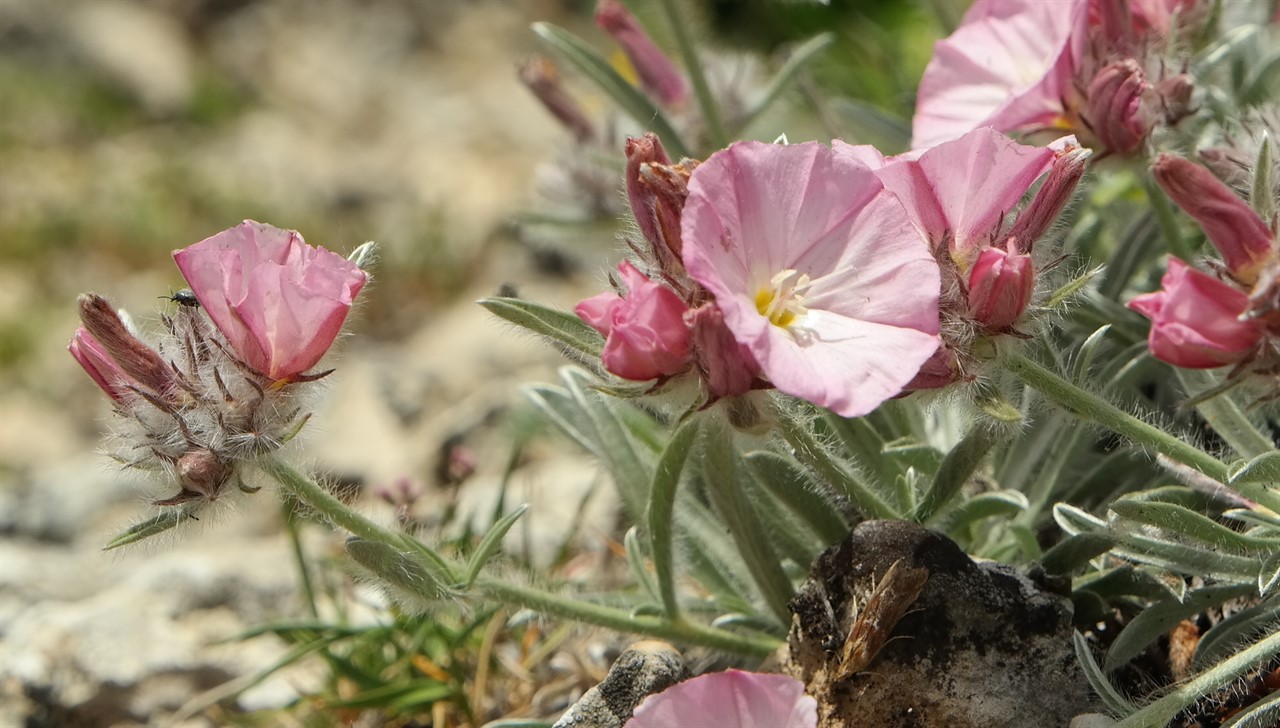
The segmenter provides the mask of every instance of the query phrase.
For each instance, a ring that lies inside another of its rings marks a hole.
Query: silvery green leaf
[[[528,505],[520,505],[516,510],[505,516],[493,525],[481,540],[470,557],[465,576],[464,583],[468,586],[472,585],[488,562],[497,552],[504,537],[511,528],[528,509]]]
[[[1121,499],[1111,504],[1110,510],[1122,518],[1157,527],[1169,532],[1177,537],[1194,540],[1213,546],[1245,554],[1280,552],[1280,540],[1252,537],[1238,532],[1214,521],[1207,517],[1178,505],[1152,501],[1143,502],[1131,499]]]
[[[788,59],[774,76],[756,103],[734,122],[737,132],[733,136],[739,136],[742,131],[746,129],[790,87],[797,74],[815,58],[835,41],[835,34],[827,32],[818,35],[802,44],[793,51]]]
[[[1260,635],[1273,631],[1280,627],[1280,596],[1273,596],[1259,603],[1235,613],[1220,622],[1204,633],[1196,645],[1193,661],[1193,669],[1203,669],[1227,657],[1244,644]]]
[[[1072,636],[1073,644],[1078,663],[1081,667],[1091,687],[1111,712],[1122,717],[1135,712],[1135,706],[1122,695],[1109,680],[1095,660],[1091,647],[1080,632],[1074,631]]]
[[[195,520],[194,514],[183,507],[166,510],[142,522],[130,527],[110,541],[103,549],[105,551],[136,543],[147,538],[169,530],[182,523],[191,520]]]
[[[1268,486],[1280,486],[1280,450],[1274,450],[1252,459],[1233,472],[1228,479],[1228,484],[1232,486],[1247,483],[1256,483]]]
[[[1106,522],[1074,506],[1064,503],[1059,503],[1053,506],[1053,517],[1057,524],[1066,532],[1071,535],[1083,533],[1104,533],[1108,530]]]
[[[628,565],[633,577],[642,588],[644,592],[652,602],[658,602],[660,597],[652,575],[647,571],[646,560],[636,526],[631,526],[624,536],[624,548]]]
[[[974,496],[961,502],[948,512],[941,525],[946,532],[953,533],[961,530],[973,523],[986,518],[1001,516],[1012,518],[1025,512],[1030,507],[1026,496],[1020,492],[1012,490],[1003,490]]]
[[[482,298],[477,302],[492,313],[510,322],[555,341],[589,360],[598,359],[604,344],[604,339],[599,333],[573,314],[544,306],[523,299],[507,297]]]
[[[1258,590],[1261,595],[1266,596],[1272,593],[1280,584],[1280,549],[1268,556],[1258,573]]]
[[[675,590],[673,537],[674,529],[674,510],[680,478],[697,434],[698,418],[692,417],[680,426],[671,438],[655,469],[647,512],[647,516],[654,566],[661,600],[668,617],[673,619],[678,616],[679,608]]]
[[[1277,213],[1275,194],[1276,186],[1280,181],[1273,178],[1276,165],[1275,160],[1274,144],[1267,131],[1264,130],[1254,166],[1254,176],[1251,189],[1251,202],[1254,208],[1263,220],[1271,220]]]
[[[1084,566],[1093,559],[1109,551],[1115,543],[1110,535],[1104,533],[1086,532],[1069,536],[1050,548],[1041,559],[1041,564],[1048,574],[1064,575]]]
[[[447,581],[435,571],[434,566],[408,552],[399,551],[383,543],[352,537],[346,542],[346,550],[355,562],[370,572],[400,595],[432,602],[454,595],[455,591]]]
[[[1166,634],[1182,620],[1199,614],[1205,610],[1219,606],[1228,600],[1253,593],[1253,584],[1245,585],[1218,585],[1206,587],[1189,592],[1181,602],[1171,599],[1154,604],[1137,615],[1118,635],[1108,651],[1104,664],[1105,671],[1109,673],[1126,664],[1162,635]]]
[[[756,451],[746,454],[747,461],[754,470],[760,483],[807,523],[809,527],[825,545],[832,545],[849,534],[849,527],[839,515],[839,509],[830,493],[822,489],[808,477],[799,464],[787,457],[770,451]]]

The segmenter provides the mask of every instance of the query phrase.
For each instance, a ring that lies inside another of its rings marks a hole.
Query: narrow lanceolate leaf
[[[1137,708],[1115,688],[1097,663],[1093,655],[1091,647],[1081,633],[1073,631],[1073,643],[1078,663],[1081,667],[1091,687],[1111,712],[1122,717],[1133,713]]]
[[[599,358],[604,344],[603,337],[574,314],[547,307],[522,299],[506,297],[490,297],[476,301],[492,313],[510,322],[551,339],[590,360]]]
[[[806,522],[825,545],[832,545],[849,534],[849,526],[840,515],[840,510],[829,492],[822,491],[804,472],[799,464],[782,455],[767,451],[758,451],[747,454],[746,458],[762,484],[789,508]]]
[[[667,150],[677,159],[691,155],[688,148],[662,111],[642,92],[623,78],[611,65],[586,43],[564,29],[549,23],[535,23],[532,27],[533,31],[575,67],[594,82],[643,128],[651,129],[660,137]]]
[[[633,605],[638,608],[644,606],[648,606],[659,600],[658,588],[646,565],[646,559],[640,539],[637,528],[633,525],[624,536],[624,549],[628,566],[632,573],[633,577],[652,601],[647,605]]]
[[[989,517],[1004,516],[1011,518],[1018,516],[1027,510],[1029,503],[1025,495],[1011,489],[978,495],[961,502],[940,521],[944,530],[950,533],[960,532],[973,523]]]
[[[353,537],[347,540],[346,549],[353,560],[390,586],[402,593],[429,601],[433,601],[452,595],[453,589],[428,563],[408,552],[398,551],[385,544]]]
[[[1268,538],[1257,538],[1240,533],[1189,509],[1169,503],[1121,499],[1111,504],[1110,509],[1121,518],[1160,528],[1178,537],[1198,541],[1218,548],[1246,554],[1269,554],[1280,550],[1280,540]]]
[[[735,122],[735,138],[748,127],[782,95],[790,86],[798,73],[806,67],[809,63],[834,42],[836,36],[832,33],[828,32],[814,37],[797,48],[795,50],[773,78],[758,102]]]
[[[981,464],[990,450],[1000,439],[994,429],[983,424],[977,424],[947,453],[937,471],[929,488],[909,518],[919,523],[927,523],[943,510],[949,501],[956,496]]]
[[[1280,485],[1280,450],[1274,450],[1254,458],[1230,475],[1228,481],[1228,485],[1236,485],[1248,483],[1257,483],[1272,486]]]
[[[491,527],[482,539],[471,556],[468,564],[464,582],[467,586],[471,586],[492,557],[497,553],[503,539],[511,528],[528,509],[528,505],[522,504],[514,511],[501,519]]]
[[[1264,130],[1254,169],[1254,177],[1251,188],[1251,204],[1263,220],[1270,220],[1278,213],[1274,193],[1276,183],[1280,181],[1273,178],[1275,150],[1273,141]]]
[[[754,581],[764,597],[770,610],[777,619],[785,625],[791,618],[786,605],[794,595],[794,589],[769,541],[762,537],[762,526],[741,480],[751,477],[723,426],[715,428],[703,428],[703,477],[706,482],[708,496],[733,538]]]
[[[1064,503],[1058,503],[1053,508],[1053,516],[1058,525],[1069,534],[1092,533],[1105,533],[1107,529],[1106,522],[1074,506]]]
[[[110,550],[135,543],[173,528],[181,523],[191,520],[195,520],[195,516],[183,508],[182,510],[167,510],[149,519],[130,527],[110,541],[102,550]]]
[[[1276,631],[1280,626],[1280,596],[1267,599],[1260,603],[1239,611],[1215,625],[1203,635],[1196,645],[1193,661],[1193,669],[1200,670],[1227,657],[1241,646],[1256,638],[1260,635]]]
[[[1275,592],[1280,585],[1280,550],[1269,556],[1264,562],[1259,571],[1258,580],[1258,590],[1261,595],[1266,596]]]
[[[1044,307],[1051,310],[1056,310],[1084,289],[1103,269],[1097,268],[1086,272],[1055,290],[1046,302]]]
[[[662,455],[655,470],[647,512],[647,518],[656,577],[662,602],[668,617],[674,619],[678,616],[679,610],[674,581],[674,559],[673,542],[674,508],[679,481],[697,433],[699,419],[695,416],[690,418],[675,432]]]
[[[1248,595],[1254,592],[1254,584],[1242,585],[1224,585],[1212,586],[1192,591],[1180,602],[1171,599],[1151,606],[1142,612],[1122,630],[1109,650],[1104,663],[1105,672],[1111,672],[1127,663],[1181,621],[1234,598]]]
[[[1047,551],[1042,558],[1041,563],[1046,572],[1053,575],[1066,575],[1084,566],[1093,559],[1109,551],[1114,546],[1114,541],[1109,535],[1098,533],[1079,533],[1062,540]]]

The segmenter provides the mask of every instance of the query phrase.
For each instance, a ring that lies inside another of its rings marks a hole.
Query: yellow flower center
[[[755,296],[755,302],[758,312],[769,320],[771,324],[785,329],[789,327],[799,318],[804,316],[808,311],[804,304],[804,298],[811,283],[809,276],[792,269],[788,269],[775,274],[766,287],[762,287]]]

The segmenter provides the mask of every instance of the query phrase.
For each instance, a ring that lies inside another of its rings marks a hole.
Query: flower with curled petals
[[[679,726],[706,725],[721,728],[817,728],[817,705],[815,699],[804,694],[804,684],[785,675],[744,672],[740,670],[728,670],[723,672],[705,674],[677,684],[656,695],[649,696],[636,709],[624,728],[675,728]]]
[[[1265,329],[1261,322],[1244,318],[1250,304],[1248,295],[1226,283],[1191,267],[1181,260],[1171,257],[1159,291],[1135,297],[1127,306],[1152,320],[1148,348],[1156,358],[1183,368],[1214,368],[1242,361],[1256,351],[1265,334]]]
[[[900,202],[886,190],[869,168],[820,144],[778,145],[741,141],[709,157],[690,176],[688,199],[682,215],[683,258],[688,274],[712,294],[728,328],[753,357],[763,376],[777,389],[851,417],[863,415],[899,392],[938,347],[940,273],[926,241],[914,230]]]
[[[335,253],[306,244],[300,234],[249,220],[173,254],[175,261],[204,310],[244,364],[275,382],[295,381],[321,359],[336,338],[357,295],[366,281],[366,275],[357,265]]]
[[[605,369],[620,377],[638,382],[676,374],[688,368],[690,360],[690,331],[683,318],[688,306],[670,289],[651,280],[625,260],[617,267],[626,290],[626,297],[610,292],[602,293],[582,301],[575,307],[575,314],[607,338],[601,356]]]

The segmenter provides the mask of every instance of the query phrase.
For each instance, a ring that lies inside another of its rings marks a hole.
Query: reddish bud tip
[[[157,352],[133,335],[107,300],[95,294],[82,294],[79,299],[80,316],[85,329],[100,346],[99,351],[115,364],[114,371],[100,369],[100,373],[113,376],[120,373],[110,383],[117,387],[126,382],[135,384],[162,398],[173,390],[175,382],[173,371]],[[104,364],[100,356],[96,363]]]
[[[595,18],[596,24],[617,42],[634,68],[644,91],[666,107],[677,107],[683,105],[688,96],[688,87],[684,78],[673,63],[654,43],[633,15],[617,0],[601,0],[596,7]]]

